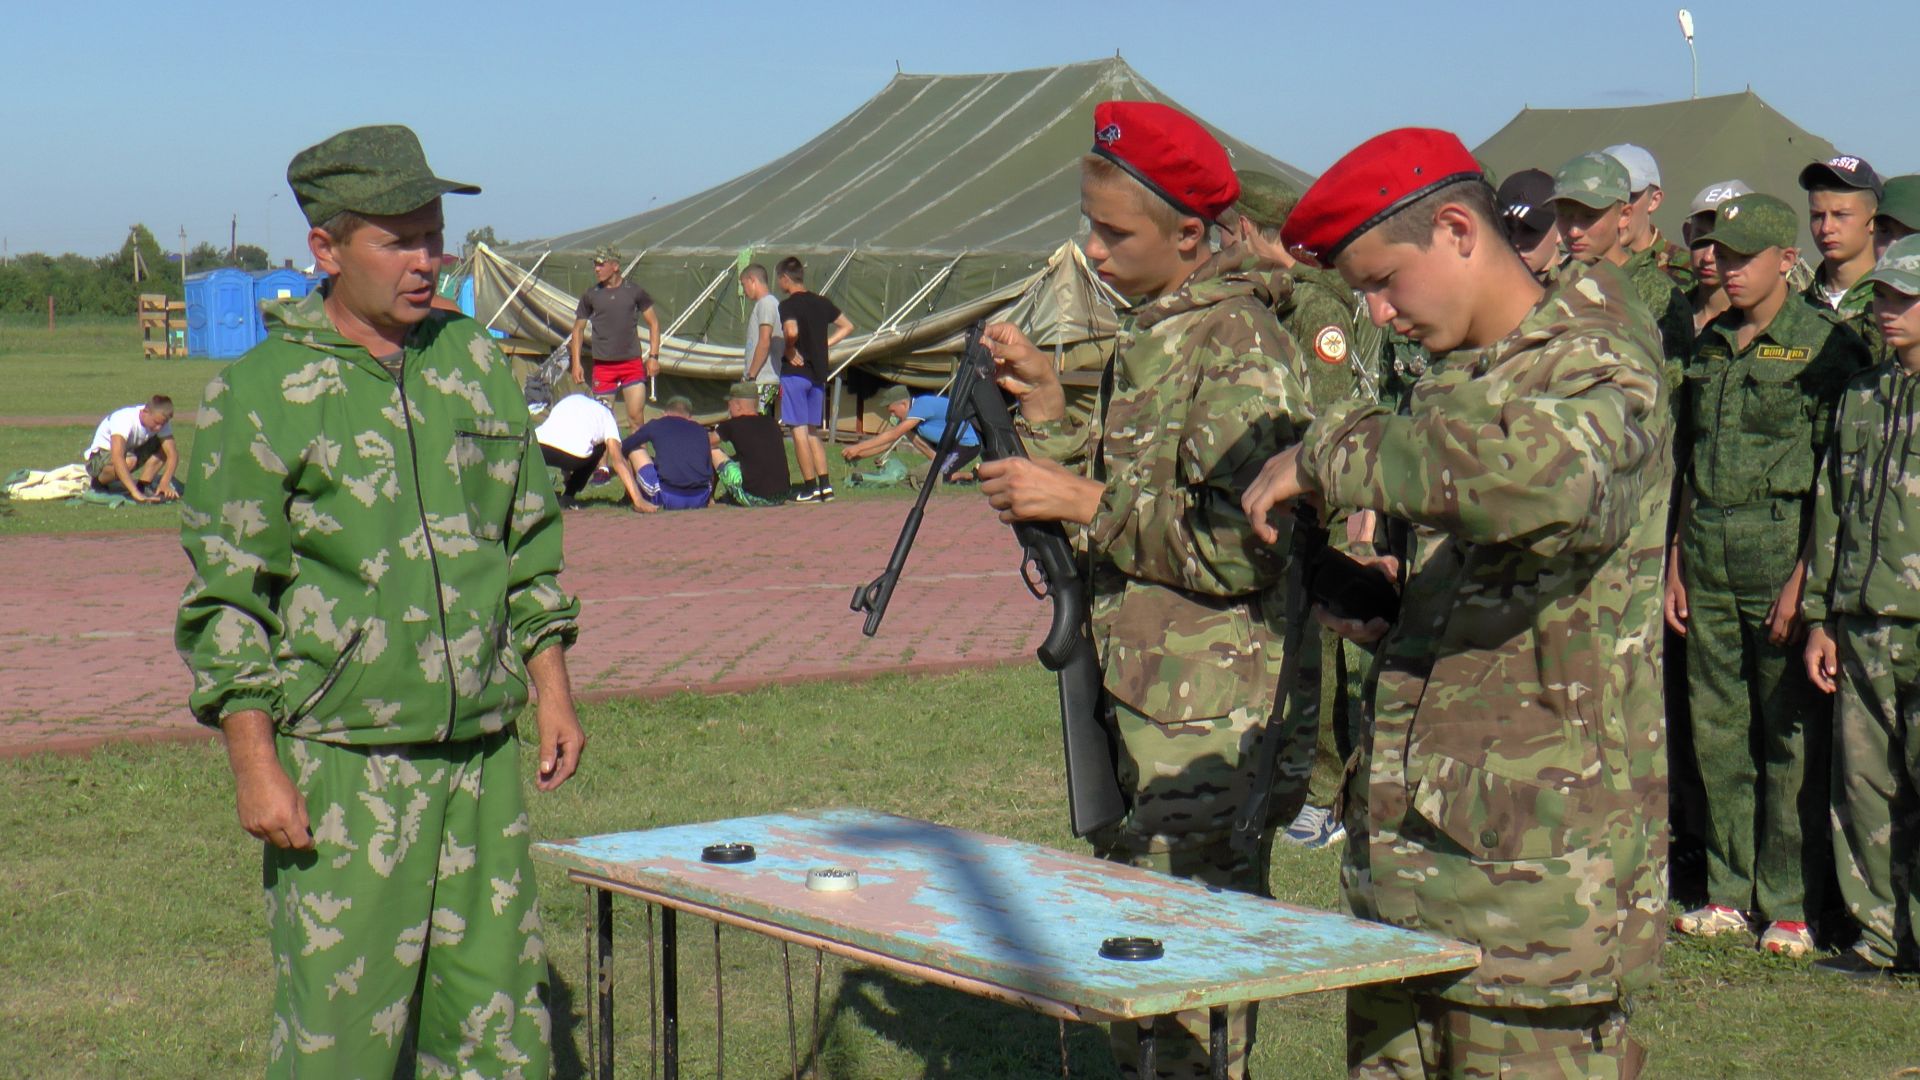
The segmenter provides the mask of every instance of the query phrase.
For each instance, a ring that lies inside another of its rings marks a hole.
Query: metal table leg
[[[1156,1047],[1156,1034],[1155,1030],[1157,1018],[1150,1017],[1138,1022],[1138,1075],[1141,1080],[1154,1080],[1157,1076]]]
[[[1215,1005],[1209,1011],[1209,1035],[1211,1066],[1211,1075],[1214,1080],[1228,1080],[1228,1007],[1223,1005]]]
[[[598,1076],[610,1080],[614,1075],[614,1044],[612,964],[613,940],[613,895],[610,890],[595,889],[596,952],[597,956],[595,994],[598,1000],[598,1029],[596,1033],[598,1044]]]
[[[664,1080],[679,1080],[678,1030],[677,910],[663,905],[661,922],[662,936],[662,992]]]

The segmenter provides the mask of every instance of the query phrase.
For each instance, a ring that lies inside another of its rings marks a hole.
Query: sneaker
[[[792,501],[799,503],[814,503],[822,500],[822,494],[818,489],[809,487],[801,491],[792,497]]]
[[[1292,824],[1283,833],[1284,840],[1309,849],[1320,849],[1345,839],[1344,827],[1334,819],[1330,809],[1308,805],[1303,807]]]
[[[1801,921],[1777,920],[1772,922],[1760,936],[1757,947],[1764,951],[1791,958],[1805,957],[1816,949],[1807,923]]]
[[[578,498],[572,496],[562,495],[558,495],[557,500],[561,510],[570,511],[582,509],[584,505]]]
[[[1708,904],[1677,916],[1673,921],[1673,928],[1680,933],[1698,937],[1711,937],[1726,933],[1747,931],[1751,928],[1744,914],[1733,908],[1716,904]]]
[[[818,501],[823,502],[830,502],[836,497],[832,486],[825,486],[820,489],[818,493]]]
[[[1861,942],[1835,956],[1825,957],[1815,960],[1811,966],[1814,970],[1847,978],[1864,981],[1873,981],[1892,975],[1894,970],[1882,962],[1865,943]]]

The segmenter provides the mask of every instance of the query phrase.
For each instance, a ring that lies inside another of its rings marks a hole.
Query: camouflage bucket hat
[[[756,382],[742,380],[734,382],[729,386],[728,395],[730,399],[758,401],[759,393]]]
[[[593,258],[594,264],[607,263],[613,263],[617,265],[622,263],[621,253],[616,249],[610,246],[603,246],[595,251]]]
[[[445,194],[479,194],[480,187],[434,176],[415,133],[403,125],[379,125],[349,129],[301,151],[289,162],[287,181],[310,225],[319,226],[344,210],[371,216],[388,216],[409,213]]]
[[[1920,175],[1904,175],[1887,179],[1884,183],[1883,195],[1874,216],[1888,217],[1909,229],[1920,231]]]
[[[1863,277],[1865,281],[1883,283],[1908,296],[1920,295],[1920,234],[1903,238],[1892,243],[1874,269]]]
[[[1792,208],[1782,200],[1770,195],[1755,193],[1727,199],[1718,204],[1708,233],[1697,241],[1716,243],[1742,255],[1753,255],[1769,247],[1792,248],[1800,225]]]
[[[1240,171],[1240,194],[1232,208],[1258,228],[1278,228],[1283,226],[1300,198],[1301,191],[1285,179],[1260,172]]]
[[[1553,199],[1571,201],[1594,209],[1603,210],[1615,203],[1626,203],[1632,196],[1628,171],[1616,158],[1602,152],[1591,152],[1575,158],[1561,167],[1554,177]]]
[[[874,401],[877,407],[883,410],[896,403],[908,401],[910,397],[910,393],[907,387],[897,384],[890,384],[879,391],[874,397]]]

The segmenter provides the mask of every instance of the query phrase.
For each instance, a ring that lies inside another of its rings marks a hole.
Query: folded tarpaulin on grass
[[[17,469],[0,481],[0,491],[15,501],[26,502],[74,498],[88,491],[91,486],[84,464],[74,463],[47,470]]]

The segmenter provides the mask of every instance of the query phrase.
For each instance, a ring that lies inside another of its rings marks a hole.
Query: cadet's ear
[[[1664,192],[1661,188],[1655,187],[1647,197],[1643,211],[1649,216],[1661,206]]]
[[[1179,221],[1175,234],[1178,249],[1184,254],[1192,254],[1208,247],[1208,224],[1199,217],[1183,216]]]
[[[1780,248],[1781,258],[1781,271],[1783,275],[1790,274],[1799,259],[1799,252],[1797,247]]]
[[[1433,223],[1433,239],[1436,244],[1450,244],[1462,258],[1470,257],[1478,245],[1484,230],[1483,224],[1477,216],[1464,205],[1454,202],[1445,202],[1435,212]]]

